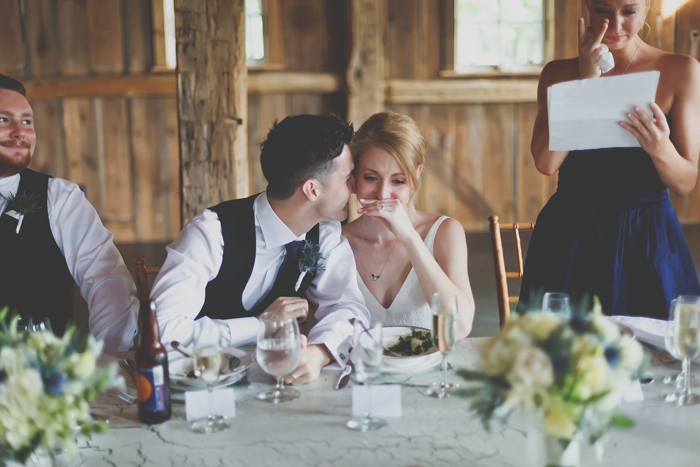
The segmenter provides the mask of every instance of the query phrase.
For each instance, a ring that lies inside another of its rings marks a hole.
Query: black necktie
[[[264,311],[275,299],[281,296],[299,296],[293,288],[300,273],[298,266],[298,253],[303,241],[293,241],[285,245],[286,253],[285,257],[279,269],[274,283],[272,288],[265,298],[251,311],[254,315],[258,315]]]

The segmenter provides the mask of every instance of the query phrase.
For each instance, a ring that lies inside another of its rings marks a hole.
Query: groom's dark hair
[[[336,116],[299,115],[287,117],[280,122],[273,125],[265,141],[261,143],[261,154],[260,159],[263,173],[268,182],[267,193],[272,199],[282,200],[290,198],[294,193],[307,179],[315,178],[325,185],[336,168],[334,159],[341,154],[345,145],[350,143],[353,135],[353,124],[344,122]]]
[[[0,89],[6,89],[17,92],[21,94],[26,97],[26,92],[25,88],[21,82],[5,75],[0,74]]]

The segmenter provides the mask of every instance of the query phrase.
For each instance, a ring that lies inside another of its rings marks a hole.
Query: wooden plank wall
[[[335,0],[285,0],[279,2],[284,54],[282,58],[285,71],[292,72],[319,72],[344,74],[349,56],[348,44],[345,42],[349,36],[349,4]],[[259,145],[263,140],[275,121],[280,121],[286,116],[306,113],[327,115],[332,112],[343,118],[347,115],[347,99],[345,93],[302,93],[298,92],[270,93],[264,90],[248,94],[248,147],[251,194],[263,191],[267,184],[262,174],[259,161]],[[249,71],[250,76],[260,72]]]
[[[118,243],[168,241],[180,231],[177,112],[175,96],[101,97],[97,97],[51,98],[31,101],[34,112],[38,141],[31,168],[73,181],[81,186]],[[102,76],[141,76],[149,73],[153,62],[150,0],[0,0],[0,10],[5,24],[0,30],[0,71],[27,83]]]
[[[556,188],[556,175],[547,177],[536,171],[530,152],[531,133],[537,110],[536,103],[392,104],[387,102],[385,107],[411,116],[417,123],[428,143],[422,188],[417,199],[417,207],[426,211],[449,215],[459,220],[467,231],[483,231],[488,229],[488,215],[498,214],[503,222],[532,222]],[[440,30],[440,5],[443,0],[386,0],[387,16],[384,47],[386,79],[439,79],[441,49],[436,32]],[[689,54],[692,25],[700,26],[700,0],[689,0],[682,5],[679,12],[675,13],[676,0],[653,0],[647,20],[652,30],[646,36],[646,42],[665,50]],[[554,0],[555,58],[567,58],[577,55],[577,19],[581,16],[588,17],[584,0]],[[700,223],[700,183],[688,197],[671,197],[682,223]],[[528,77],[514,78],[524,80]]]

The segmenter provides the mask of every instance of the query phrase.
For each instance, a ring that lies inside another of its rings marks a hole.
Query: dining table
[[[517,414],[502,422],[494,420],[487,431],[476,413],[470,409],[470,400],[456,396],[441,399],[426,397],[425,386],[441,378],[439,366],[420,372],[382,374],[372,384],[400,384],[402,413],[400,417],[390,418],[385,429],[367,432],[355,432],[346,428],[345,423],[352,416],[352,382],[342,389],[334,389],[340,372],[326,370],[312,383],[298,386],[302,396],[293,401],[277,404],[257,400],[255,396],[274,381],[254,362],[248,370],[248,376],[233,386],[237,411],[229,430],[206,435],[193,432],[186,421],[182,394],[173,393],[172,418],[163,424],[150,426],[138,423],[138,406],[115,389],[99,395],[91,405],[93,416],[108,421],[110,428],[106,433],[78,439],[78,451],[72,454],[64,453],[57,456],[58,465],[100,466],[104,465],[125,466],[326,466],[528,466],[528,418]],[[600,463],[593,448],[583,448],[583,465],[620,466],[700,466],[700,406],[678,406],[664,401],[664,395],[673,388],[662,379],[679,372],[680,363],[662,361],[661,352],[645,347],[649,360],[643,376],[652,381],[642,385],[643,401],[622,403],[620,410],[636,421],[636,427],[625,430],[611,430],[601,444],[603,448]],[[456,344],[447,359],[451,367],[447,372],[449,381],[459,383],[458,368],[477,369],[484,338],[466,338]],[[106,355],[104,359],[119,359],[129,354]],[[253,357],[255,348],[247,348]]]

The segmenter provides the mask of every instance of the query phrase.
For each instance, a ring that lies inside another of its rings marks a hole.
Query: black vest
[[[47,190],[50,176],[26,169],[21,172],[17,195],[38,195],[39,212],[25,214],[19,234],[15,231],[19,220],[3,213],[0,217],[0,308],[8,305],[11,311],[15,310],[23,316],[49,317],[54,332],[58,335],[62,335],[68,322],[72,319],[73,305],[74,281],[61,251],[55,241],[49,223],[47,203]]]
[[[293,290],[299,275],[298,269],[294,268],[286,274],[278,274],[271,290],[252,310],[246,310],[242,303],[242,295],[253,269],[256,253],[256,241],[253,205],[257,194],[248,198],[229,200],[209,209],[217,214],[220,220],[224,244],[222,264],[217,276],[207,284],[205,301],[197,319],[206,316],[213,319],[226,319],[259,316],[276,298],[283,296],[292,296],[305,297],[306,290],[317,273],[307,273],[298,291]],[[306,234],[306,240],[317,244],[319,240],[319,225],[317,224]]]

